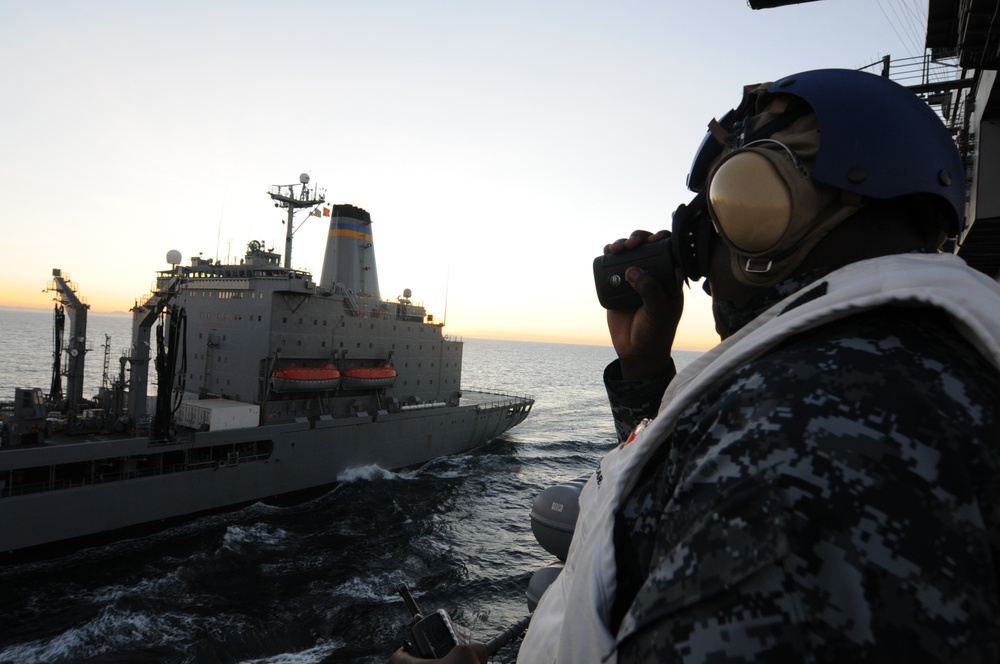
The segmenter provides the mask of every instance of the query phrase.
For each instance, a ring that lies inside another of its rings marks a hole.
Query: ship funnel
[[[376,264],[370,214],[363,209],[352,205],[340,204],[333,206],[327,244],[320,283],[321,290],[333,290],[335,285],[339,284],[359,296],[381,299],[380,295]]]

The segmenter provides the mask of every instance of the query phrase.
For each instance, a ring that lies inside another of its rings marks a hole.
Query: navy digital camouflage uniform
[[[853,316],[794,337],[721,381],[680,416],[672,436],[649,463],[615,519],[615,539],[618,585],[611,626],[619,635],[618,660],[624,662],[999,662],[1000,650],[1000,375],[957,333],[945,315],[933,309],[892,307]],[[654,416],[669,375],[641,382],[621,381],[617,361],[604,374],[620,436],[631,429],[640,418]]]

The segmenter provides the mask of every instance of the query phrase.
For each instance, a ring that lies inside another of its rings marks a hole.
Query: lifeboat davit
[[[394,384],[397,374],[394,368],[388,365],[383,365],[379,367],[358,367],[346,369],[343,374],[342,385],[343,389],[372,389],[388,387]]]
[[[333,365],[324,365],[318,368],[292,367],[278,370],[272,373],[271,379],[272,389],[279,392],[312,391],[334,390],[341,384],[341,374]]]

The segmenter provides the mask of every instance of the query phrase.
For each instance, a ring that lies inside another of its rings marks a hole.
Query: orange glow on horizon
[[[55,300],[55,294],[51,292],[22,287],[4,288],[0,296],[0,307],[35,309],[51,309]],[[77,293],[81,300],[90,305],[90,311],[96,313],[118,313],[128,311],[132,303],[123,301],[117,304],[108,304],[111,302],[120,299],[113,294],[102,297],[99,292],[97,298],[93,298]]]

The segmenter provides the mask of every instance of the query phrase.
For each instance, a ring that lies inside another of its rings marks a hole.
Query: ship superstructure
[[[0,450],[0,551],[13,551],[190,515],[332,484],[343,470],[372,464],[395,470],[478,447],[524,420],[534,403],[530,397],[461,390],[463,341],[449,338],[407,291],[392,301],[380,299],[369,212],[351,205],[323,206],[323,196],[303,174],[298,185],[273,186],[268,193],[277,205],[288,208],[288,230],[296,210],[313,208],[311,214],[330,219],[329,240],[320,283],[310,273],[293,268],[263,242],[251,241],[239,262],[225,263],[194,257],[184,266],[177,251],[168,252],[169,268],[158,273],[155,289],[133,308],[133,339],[114,380],[88,401],[73,378],[57,404],[39,388],[18,389],[3,422],[5,433]],[[57,293],[57,312],[70,311],[78,352],[81,377],[87,306],[59,269],[49,289]],[[286,237],[286,258],[291,249],[291,229]]]

